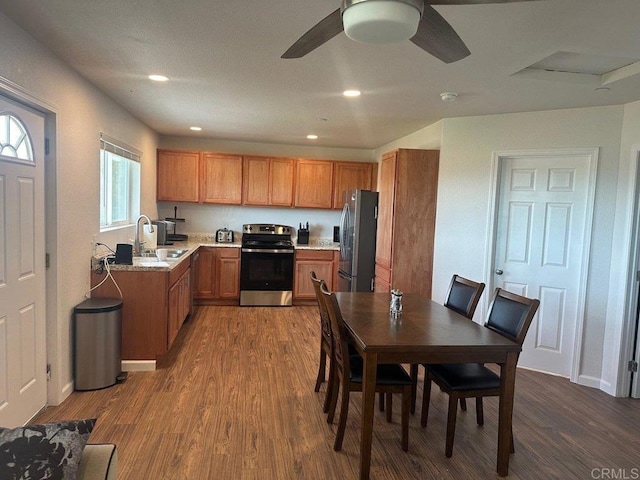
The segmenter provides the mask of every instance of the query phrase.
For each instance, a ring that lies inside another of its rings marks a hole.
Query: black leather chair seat
[[[380,385],[412,385],[412,380],[408,373],[399,364],[382,364],[377,366],[377,376],[376,383]],[[363,379],[363,361],[361,355],[350,355],[350,381],[358,383],[362,383]]]
[[[488,368],[477,363],[463,364],[442,364],[426,365],[430,373],[444,384],[447,389],[454,391],[479,390],[499,388],[500,384],[500,377]]]

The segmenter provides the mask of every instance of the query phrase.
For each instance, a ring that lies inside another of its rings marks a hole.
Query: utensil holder
[[[303,244],[305,245],[309,243],[309,230],[303,229],[299,229],[298,232],[297,243],[299,244]]]

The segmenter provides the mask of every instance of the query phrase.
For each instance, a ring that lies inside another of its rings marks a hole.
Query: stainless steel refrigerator
[[[378,193],[366,190],[350,190],[343,193],[344,204],[339,228],[340,236],[340,248],[339,279],[337,291],[366,292],[373,291],[373,284],[375,264],[376,235],[377,223]]]

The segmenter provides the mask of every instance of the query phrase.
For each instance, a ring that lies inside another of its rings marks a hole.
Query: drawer
[[[218,256],[220,258],[227,258],[236,259],[240,258],[240,248],[230,247],[224,247],[222,248],[217,248]]]
[[[181,260],[180,264],[173,269],[169,273],[169,286],[172,286],[184,273],[190,266],[190,255]]]
[[[332,261],[334,258],[334,251],[330,250],[296,250],[295,255],[296,260],[321,260]]]

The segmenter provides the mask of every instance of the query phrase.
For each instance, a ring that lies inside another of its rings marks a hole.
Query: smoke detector
[[[458,96],[458,93],[452,92],[444,92],[440,94],[442,101],[447,102],[451,102],[455,101]]]

